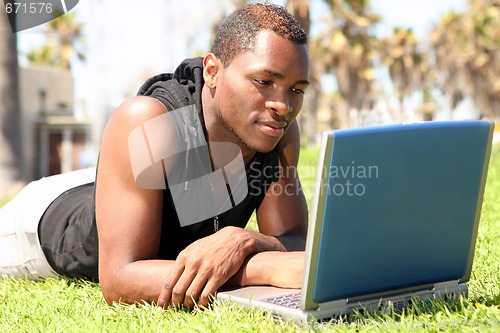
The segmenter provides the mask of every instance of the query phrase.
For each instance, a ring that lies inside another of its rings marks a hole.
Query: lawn
[[[500,160],[500,144],[493,149],[479,230],[472,276],[469,284],[469,298],[452,303],[434,302],[429,305],[413,308],[400,314],[384,314],[373,316],[354,316],[347,321],[302,327],[295,324],[274,319],[270,314],[260,311],[244,310],[237,305],[216,301],[210,309],[187,311],[162,310],[150,305],[126,306],[122,305],[108,306],[104,301],[98,285],[84,281],[60,278],[37,282],[9,279],[0,281],[0,332],[187,332],[396,332],[400,331],[429,332],[478,332],[500,332],[500,269],[500,246],[498,240],[500,233]],[[307,199],[311,199],[317,149],[304,149],[301,156],[300,170]],[[254,220],[251,227],[255,228]]]

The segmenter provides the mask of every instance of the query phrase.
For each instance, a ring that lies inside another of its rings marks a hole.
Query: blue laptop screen
[[[313,299],[317,303],[338,299],[354,297],[446,281],[457,280],[466,275],[475,228],[474,224],[480,191],[490,125],[486,122],[436,122],[420,124],[388,126],[334,131],[328,182],[322,185],[321,192],[326,195]]]

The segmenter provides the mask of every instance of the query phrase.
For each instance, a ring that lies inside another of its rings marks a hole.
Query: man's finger
[[[191,270],[185,269],[177,280],[176,284],[171,287],[171,296],[170,303],[176,307],[178,307],[183,304],[186,298],[186,292],[192,283],[196,276],[198,272],[195,270]]]
[[[215,296],[217,291],[227,280],[228,279],[214,278],[208,281],[205,287],[201,293],[197,304],[201,307],[207,307],[210,302],[214,297]]]
[[[185,294],[184,302],[184,306],[188,308],[193,308],[195,304],[197,304],[200,297],[200,295],[203,289],[204,289],[207,282],[207,277],[203,274],[198,274],[193,280],[191,284],[188,288]]]
[[[163,286],[159,296],[157,304],[159,307],[166,308],[170,304],[172,297],[172,291],[174,287],[184,271],[185,267],[180,265],[174,264]]]

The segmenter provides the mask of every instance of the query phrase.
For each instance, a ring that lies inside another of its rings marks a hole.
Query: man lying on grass
[[[303,250],[307,220],[307,209],[297,172],[282,172],[296,169],[299,152],[299,131],[295,120],[302,105],[304,91],[308,85],[308,55],[305,33],[295,19],[280,6],[256,3],[246,6],[230,15],[220,27],[210,53],[203,58],[186,59],[173,74],[156,75],[142,86],[138,95],[125,101],[111,116],[103,135],[97,171],[85,170],[46,178],[31,183],[0,211],[0,275],[28,276],[37,279],[60,275],[98,280],[107,303],[157,302],[159,306],[205,306],[222,285],[251,285],[268,284],[280,287],[301,287],[303,254]],[[243,229],[255,209],[260,233]]]

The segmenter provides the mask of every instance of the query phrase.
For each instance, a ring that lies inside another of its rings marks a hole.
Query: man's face
[[[308,85],[308,55],[306,45],[298,45],[291,42],[270,31],[261,31],[257,37],[254,51],[238,54],[227,67],[221,69],[217,78],[216,101],[217,115],[223,126],[227,140],[240,145],[245,150],[263,152],[268,152],[273,149],[297,116],[302,106],[304,92]]]

